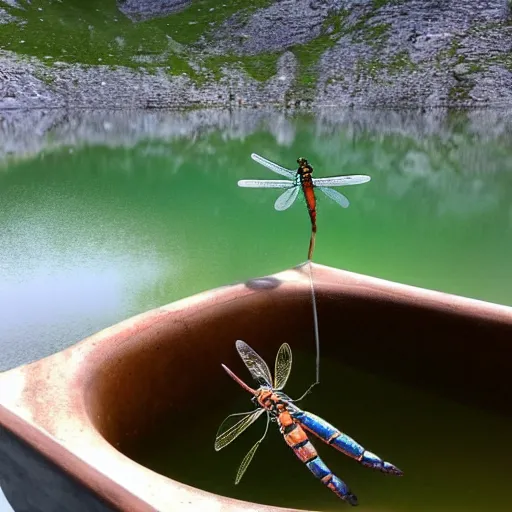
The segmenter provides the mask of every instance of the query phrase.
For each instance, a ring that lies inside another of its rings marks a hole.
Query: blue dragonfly
[[[249,386],[224,365],[221,366],[241,387],[253,395],[252,400],[258,407],[250,412],[233,414],[227,417],[220,426],[215,439],[215,450],[219,451],[233,441],[261,416],[266,414],[266,426],[264,434],[254,445],[243,459],[236,476],[235,485],[239,482],[253,458],[257,449],[267,434],[270,421],[277,422],[285,441],[292,449],[296,455],[318,479],[340,498],[352,505],[357,505],[357,498],[343,481],[333,474],[319,457],[306,432],[313,434],[329,445],[366,466],[392,475],[403,476],[402,471],[392,464],[383,460],[318,416],[302,410],[296,405],[305,395],[294,401],[282,391],[290,375],[292,363],[292,354],[290,346],[286,343],[282,344],[277,353],[275,364],[274,381],[266,363],[251,347],[242,340],[237,340],[236,348],[241,358],[259,387],[255,390]],[[239,416],[243,417],[234,424],[230,418]]]

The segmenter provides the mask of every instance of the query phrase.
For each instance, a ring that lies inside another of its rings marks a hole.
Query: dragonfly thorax
[[[272,389],[264,387],[258,388],[258,394],[254,397],[256,401],[260,406],[268,411],[271,415],[275,416],[279,415],[286,406],[284,402],[281,399]]]
[[[305,178],[307,179],[311,179],[311,175],[313,172],[313,168],[305,158],[301,157],[297,159],[297,163],[299,164],[299,167],[297,171],[297,175],[303,179]]]

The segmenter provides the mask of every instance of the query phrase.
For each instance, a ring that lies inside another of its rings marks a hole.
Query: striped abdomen
[[[316,231],[316,199],[314,191],[313,182],[311,176],[312,175],[308,173],[301,176],[301,180],[302,188],[304,194],[308,209],[312,225],[314,231]]]
[[[328,444],[345,454],[355,459],[365,466],[380,470],[385,473],[393,474],[399,476],[403,475],[402,471],[392,464],[383,460],[373,453],[367,450],[353,439],[340,431],[323,419],[309,412],[298,410],[293,413],[293,419],[297,421],[308,431],[314,434]]]
[[[339,497],[352,505],[357,505],[357,497],[351,493],[347,485],[332,473],[318,455],[315,448],[309,440],[305,432],[301,426],[293,420],[288,411],[284,410],[279,414],[278,419],[282,433],[286,442],[293,450],[299,459],[306,464],[309,470]]]

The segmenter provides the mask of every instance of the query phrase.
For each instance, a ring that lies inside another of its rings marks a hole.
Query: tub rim
[[[55,464],[65,473],[111,505],[122,510],[184,510],[190,504],[192,509],[223,511],[250,511],[271,512],[296,510],[241,501],[194,488],[159,474],[137,463],[115,449],[94,426],[85,408],[83,387],[88,375],[101,361],[101,355],[120,349],[112,346],[112,342],[129,338],[134,333],[149,327],[156,321],[163,321],[191,309],[226,304],[240,297],[256,294],[267,293],[266,289],[247,285],[259,281],[254,279],[247,282],[212,289],[136,315],[104,329],[61,351],[38,361],[0,373],[0,424]],[[338,294],[351,294],[381,300],[389,300],[418,307],[447,311],[452,314],[483,318],[512,325],[512,307],[505,306],[402,284],[313,263],[314,281],[320,286],[333,287]],[[296,271],[305,266],[301,265],[260,279],[275,279],[289,287],[309,288],[309,274]],[[43,397],[36,397],[34,386],[40,379],[51,379],[50,393]],[[47,405],[59,403],[57,411],[52,411],[51,423],[45,420],[48,416]],[[136,490],[128,484],[135,478],[143,480]],[[100,471],[98,461],[108,462],[108,470]],[[96,451],[95,458],[89,455]]]

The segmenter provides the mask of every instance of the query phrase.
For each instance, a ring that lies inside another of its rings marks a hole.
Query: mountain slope
[[[0,0],[0,107],[46,106],[151,107],[174,107],[194,105],[256,105],[269,103],[284,105],[438,106],[443,105],[494,105],[512,104],[512,15],[508,0],[277,0],[126,0],[91,0],[86,3],[79,0]]]

